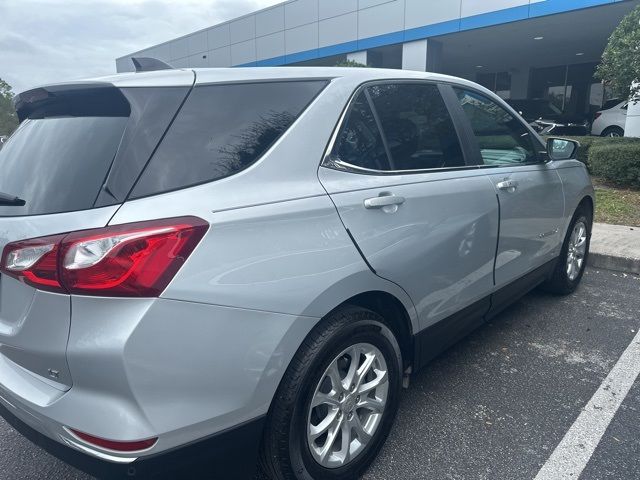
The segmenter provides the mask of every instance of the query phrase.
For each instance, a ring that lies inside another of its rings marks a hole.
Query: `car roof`
[[[148,72],[130,72],[46,85],[37,88],[42,88],[79,85],[109,84],[119,88],[132,87],[190,86],[194,84],[194,78],[197,85],[203,84],[237,82],[253,82],[275,80],[332,79],[342,78],[351,79],[355,82],[362,82],[389,79],[409,80],[416,79],[449,82],[478,86],[469,81],[445,75],[427,72],[387,69],[331,67],[244,67],[238,68],[171,69]]]
[[[349,67],[243,67],[245,68],[203,69],[195,69],[196,77],[196,84],[214,83],[219,82],[252,81],[278,79],[300,79],[327,78],[334,79],[338,78],[353,79],[359,81],[370,81],[388,79],[426,79],[444,81],[458,81],[453,77],[434,73],[403,70]]]

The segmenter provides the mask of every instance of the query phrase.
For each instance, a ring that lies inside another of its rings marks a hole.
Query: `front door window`
[[[532,134],[523,123],[502,107],[482,94],[469,90],[454,88],[464,112],[470,123],[480,148],[483,164],[489,166],[495,166],[537,163],[538,159]]]

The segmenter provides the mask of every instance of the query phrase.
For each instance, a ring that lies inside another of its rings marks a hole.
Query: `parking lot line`
[[[576,480],[585,468],[611,421],[640,373],[640,332],[638,332],[617,362],[549,458],[537,474],[534,480],[554,480],[569,479]]]

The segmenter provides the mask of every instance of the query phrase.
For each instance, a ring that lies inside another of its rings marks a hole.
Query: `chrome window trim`
[[[201,83],[195,82],[193,86],[195,88],[203,86],[215,86],[256,84],[273,83],[289,83],[321,81],[327,82],[327,86],[338,77],[325,76],[311,77],[288,77],[279,77],[256,79],[234,80],[209,81]]]
[[[419,174],[444,172],[451,171],[474,170],[478,170],[479,165],[469,165],[458,167],[446,167],[427,169],[399,170],[380,170],[357,166],[332,157],[327,154],[321,166],[335,170],[346,171],[352,173],[359,173],[371,175],[384,176]]]

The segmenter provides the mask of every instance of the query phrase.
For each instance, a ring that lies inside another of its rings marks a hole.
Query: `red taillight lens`
[[[62,283],[70,293],[109,296],[148,297],[158,296],[162,292],[205,234],[209,225],[202,220],[194,217],[183,218],[114,226],[96,230],[72,233],[63,239],[60,252],[61,264],[60,270]]]
[[[65,235],[55,235],[57,236],[44,237],[16,242],[6,245],[3,251],[1,262],[1,271],[6,274],[34,287],[43,290],[66,293],[60,282],[57,261],[60,243]]]
[[[106,449],[119,452],[133,452],[146,450],[155,445],[158,439],[154,438],[137,441],[126,442],[116,441],[105,439],[91,435],[72,429],[67,429],[76,437],[92,445]]]
[[[204,220],[194,217],[179,218],[120,225],[13,243],[6,246],[2,258],[2,271],[37,288],[67,293],[104,296],[141,297],[152,297],[160,295],[205,234],[209,226]]]
[[[594,118],[594,120],[598,119],[602,114],[602,112],[596,112]]]

